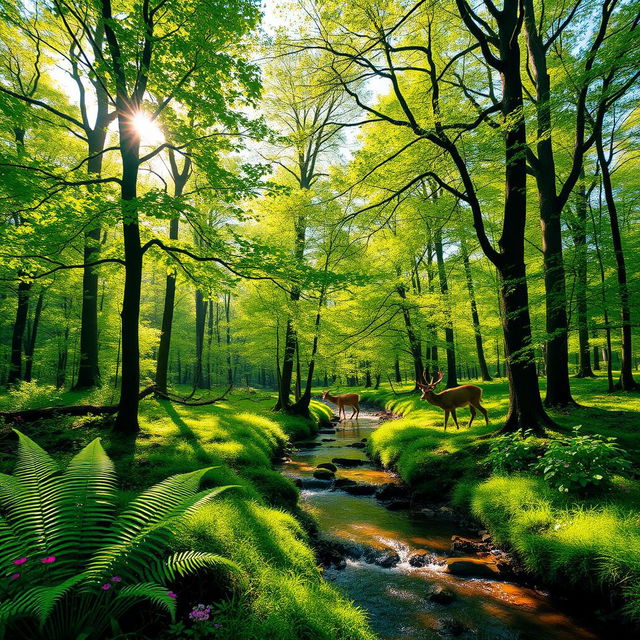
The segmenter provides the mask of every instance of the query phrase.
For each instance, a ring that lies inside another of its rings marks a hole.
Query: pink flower
[[[111,584],[110,583],[106,583],[102,585],[101,589],[105,591],[109,590],[111,588]]]
[[[28,558],[26,557],[22,557],[24,558],[20,558],[13,561],[13,564],[17,565],[21,565],[27,562]]]
[[[10,579],[14,580],[19,578],[22,575],[19,573],[15,573],[10,575]]]
[[[50,564],[56,561],[56,556],[50,555],[52,556],[48,556],[41,559],[41,562],[44,564]]]
[[[214,623],[214,628],[221,628],[222,626],[222,624],[218,623]]]
[[[113,576],[111,579],[112,582],[117,583],[121,582],[122,580],[123,579],[119,576]]]
[[[177,594],[172,591],[168,591],[167,594],[170,598],[177,598]]]

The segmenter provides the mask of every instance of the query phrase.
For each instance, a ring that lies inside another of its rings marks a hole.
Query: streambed
[[[376,485],[400,482],[393,474],[375,468],[360,445],[380,424],[377,417],[362,413],[359,421],[348,421],[338,425],[334,433],[320,433],[312,443],[295,451],[290,462],[283,465],[283,473],[302,483],[301,498],[303,507],[315,515],[323,538],[353,548],[396,551],[400,561],[389,569],[372,563],[370,554],[360,558],[350,557],[343,568],[327,568],[324,575],[369,615],[372,628],[383,638],[427,640],[450,637],[481,640],[605,640],[611,636],[582,622],[559,605],[545,592],[503,579],[456,577],[447,571],[446,560],[453,557],[466,558],[476,563],[495,564],[490,553],[457,552],[451,550],[451,536],[458,535],[478,540],[477,531],[466,531],[453,519],[443,519],[441,515],[404,508],[391,510],[373,496],[353,495],[312,478],[318,464],[341,458],[363,461],[359,466],[338,469],[336,478]],[[425,566],[413,567],[408,560],[419,550],[427,559]],[[446,593],[450,601],[442,604],[429,597],[435,590]]]

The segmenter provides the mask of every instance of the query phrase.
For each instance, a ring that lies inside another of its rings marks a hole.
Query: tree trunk
[[[39,325],[42,311],[44,296],[44,290],[41,289],[37,300],[33,319],[25,347],[25,372],[24,379],[26,382],[30,382],[32,378],[33,361]]]
[[[15,320],[13,325],[11,347],[11,356],[7,384],[10,385],[14,384],[22,379],[22,359],[23,341],[28,317],[29,297],[32,283],[20,280],[18,284],[17,293],[17,306]],[[20,271],[19,276],[26,275]]]
[[[225,311],[225,324],[226,352],[227,374],[227,384],[232,385],[234,381],[231,353],[231,340],[230,317],[230,312],[231,294],[229,293],[224,295]]]
[[[423,379],[424,371],[421,348],[421,342],[414,329],[409,308],[406,303],[406,288],[402,285],[398,285],[396,289],[402,301],[402,311],[408,339],[410,352],[412,357],[414,368],[414,373],[417,389],[417,383]]]
[[[206,309],[207,305],[200,290],[196,289],[195,296],[195,350],[194,373],[193,388],[205,388],[203,377],[203,363],[204,343],[206,323]]]
[[[596,139],[597,154],[601,170],[603,188],[609,216],[613,246],[615,255],[618,287],[618,294],[620,306],[622,359],[619,380],[616,387],[627,391],[638,390],[640,386],[635,381],[633,377],[631,314],[630,308],[626,266],[620,230],[617,208],[615,201],[610,171],[611,157],[607,158],[604,151],[602,135],[602,128]]]
[[[441,294],[442,294],[446,312],[448,317],[451,318],[451,313],[449,296],[448,291],[448,284],[443,254],[442,231],[439,227],[435,233],[434,242],[437,263]],[[458,385],[456,369],[456,359],[453,326],[450,319],[445,324],[445,335],[447,362],[447,372],[446,387],[450,388]]]
[[[537,135],[537,157],[532,164],[538,190],[544,270],[547,339],[546,360],[547,389],[545,401],[546,406],[563,406],[576,405],[571,395],[568,364],[568,325],[566,309],[566,292],[565,273],[562,250],[561,205],[557,196],[555,163],[552,140],[550,92],[550,78],[547,70],[546,51],[537,28],[532,0],[525,0],[525,15],[524,26],[529,56],[529,63],[535,83],[536,91]]]
[[[587,247],[586,240],[587,218],[587,203],[584,179],[584,170],[578,186],[576,208],[576,218],[573,235],[576,257],[576,304],[579,345],[579,360],[577,378],[596,377],[591,367],[591,351],[589,339],[587,298]]]
[[[475,338],[477,355],[482,379],[484,382],[493,380],[489,373],[485,355],[480,323],[475,296],[475,292],[466,243],[463,238],[461,242],[461,248],[468,291],[470,300],[471,312]]]
[[[401,383],[402,381],[402,377],[400,368],[400,364],[399,357],[396,355],[394,359],[394,379],[396,383]]]

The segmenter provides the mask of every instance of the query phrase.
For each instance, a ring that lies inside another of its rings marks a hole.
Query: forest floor
[[[574,397],[582,407],[564,412],[550,412],[560,429],[548,433],[550,438],[567,436],[573,427],[581,425],[581,433],[593,433],[616,438],[632,462],[630,478],[615,478],[612,489],[581,500],[550,488],[541,477],[530,473],[508,475],[492,474],[487,459],[490,441],[485,437],[503,424],[508,408],[508,389],[505,381],[481,383],[484,391],[482,404],[489,410],[490,426],[477,418],[471,429],[467,429],[468,410],[458,411],[460,431],[450,421],[447,431],[443,431],[443,411],[419,400],[418,393],[404,394],[410,387],[397,387],[398,396],[388,388],[361,391],[362,400],[385,408],[402,417],[387,421],[369,439],[369,452],[372,458],[395,470],[417,495],[427,500],[448,497],[458,507],[471,512],[490,531],[497,542],[515,551],[528,569],[540,576],[549,584],[578,585],[583,589],[604,593],[624,606],[627,614],[640,618],[640,409],[640,394],[606,392],[606,379],[572,380]]]
[[[215,581],[193,581],[175,588],[185,594],[181,605],[182,617],[200,602],[214,605],[214,620],[219,627],[208,626],[208,638],[295,640],[303,637],[321,640],[366,640],[373,638],[363,614],[323,579],[309,541],[308,526],[303,526],[305,515],[297,506],[298,489],[273,468],[273,461],[290,439],[306,439],[316,431],[318,419],[332,415],[324,404],[313,402],[314,420],[307,421],[270,412],[275,400],[271,393],[248,393],[237,390],[226,401],[203,407],[187,407],[149,398],[141,401],[140,432],[129,441],[113,437],[108,428],[110,421],[97,417],[55,419],[17,426],[56,458],[65,461],[98,435],[114,462],[121,482],[121,498],[124,503],[145,488],[173,474],[214,466],[204,480],[214,485],[236,485],[194,516],[178,537],[178,547],[219,553],[236,562],[241,568],[240,577],[216,576]],[[89,394],[58,393],[52,388],[23,385],[21,391],[0,396],[0,409],[32,408],[57,404],[108,403],[109,391],[102,389]],[[1,429],[0,472],[11,472],[14,464],[15,439],[8,429]],[[185,638],[184,626],[177,624],[158,637],[166,640]]]

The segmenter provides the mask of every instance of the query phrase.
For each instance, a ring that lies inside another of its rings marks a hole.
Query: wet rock
[[[374,494],[376,490],[376,486],[374,485],[363,483],[357,483],[357,482],[352,485],[342,485],[340,488],[344,491],[352,495],[361,496],[369,496]]]
[[[325,462],[327,463],[322,463],[318,464],[316,468],[319,469],[326,469],[334,473],[337,472],[337,468],[333,463]]]
[[[335,480],[334,485],[335,487],[340,488],[357,485],[358,484],[356,481],[346,478],[339,478]]]
[[[336,433],[336,429],[322,429],[317,433],[327,435],[334,434]]]
[[[323,446],[322,445],[322,443],[309,441],[310,442],[302,442],[296,443],[296,447],[299,449],[311,449],[319,447]]]
[[[331,480],[326,480],[314,478],[299,478],[294,481],[297,486],[302,489],[313,490],[321,490],[330,488],[332,484]]]
[[[437,585],[431,587],[428,592],[427,597],[431,602],[442,605],[448,605],[452,603],[456,598],[456,594],[451,590],[441,586]]]
[[[361,442],[366,443],[368,440],[368,438],[364,437],[366,438],[362,438]]]
[[[283,464],[291,462],[291,458],[287,456],[282,456],[274,459],[274,463],[277,464]]]
[[[334,472],[328,469],[324,468],[316,468],[313,473],[313,477],[320,480],[327,480],[332,481],[335,477]]]
[[[327,540],[318,540],[314,545],[317,557],[320,564],[324,567],[328,568],[333,567],[337,569],[344,569],[346,566],[346,561],[343,550],[337,545]]]
[[[482,535],[481,539],[483,543],[490,544],[492,541],[492,537],[490,534],[486,533]]]
[[[376,493],[376,498],[380,500],[387,500],[399,498],[408,499],[409,495],[409,489],[403,486],[393,483],[387,483],[380,485]]]
[[[386,548],[382,549],[370,549],[365,552],[364,557],[367,562],[374,564],[383,568],[391,568],[396,566],[400,561],[400,555],[392,548]]]
[[[409,564],[414,567],[423,567],[430,564],[434,564],[437,559],[434,553],[428,551],[423,549],[418,549],[409,555],[408,560]]]
[[[339,417],[334,415],[330,418],[329,422],[334,423],[338,423],[340,422],[340,418]]]
[[[441,506],[437,509],[437,513],[438,517],[445,519],[451,519],[454,517],[454,513],[452,508],[447,506]]]
[[[421,508],[421,513],[427,517],[429,517],[430,518],[435,516],[436,514],[434,510],[429,508],[423,508],[422,510]]]
[[[411,505],[410,501],[406,499],[396,499],[392,500],[383,502],[384,506],[389,510],[393,511],[406,510],[410,509]]]
[[[479,542],[457,535],[451,536],[451,547],[453,551],[476,552],[487,552],[491,550],[491,545],[486,542]]]
[[[323,442],[334,442],[337,440],[334,438],[324,438],[320,441]]]
[[[451,558],[446,560],[447,570],[450,574],[463,578],[477,578],[491,580],[499,580],[503,577],[495,564],[484,562],[481,560],[473,558],[466,558],[462,559],[456,558]]]
[[[460,636],[467,631],[467,627],[461,622],[452,618],[447,617],[439,619],[436,625],[436,628],[440,635],[447,637],[456,637]]]
[[[348,445],[347,446],[352,448],[363,449],[366,447],[366,444],[361,442],[355,442]]]
[[[367,460],[348,458],[333,458],[332,462],[339,467],[355,467],[364,466],[369,463]]]

